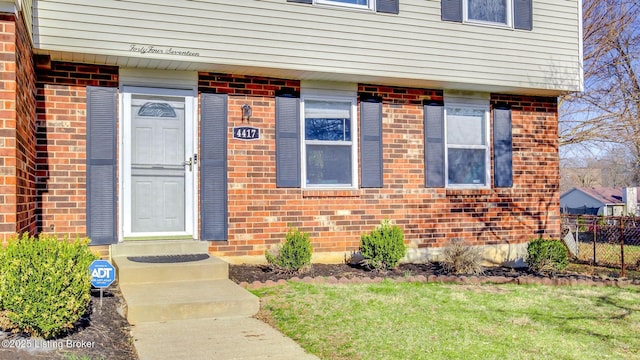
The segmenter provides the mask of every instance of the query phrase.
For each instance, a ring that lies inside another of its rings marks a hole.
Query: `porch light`
[[[243,104],[241,107],[242,111],[242,121],[244,121],[246,117],[246,119],[248,123],[252,114],[252,110],[251,106],[247,104]]]

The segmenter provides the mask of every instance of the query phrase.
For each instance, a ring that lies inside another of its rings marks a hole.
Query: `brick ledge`
[[[302,190],[302,198],[317,198],[338,197],[360,197],[361,195],[360,190],[341,190],[338,189],[334,190]]]

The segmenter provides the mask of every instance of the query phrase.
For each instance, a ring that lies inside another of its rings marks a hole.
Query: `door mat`
[[[209,258],[209,254],[184,254],[182,255],[168,255],[146,256],[135,256],[127,257],[127,259],[134,262],[151,263],[174,263],[191,262],[204,260]]]

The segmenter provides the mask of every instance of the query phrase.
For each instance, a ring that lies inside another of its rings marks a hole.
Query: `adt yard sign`
[[[91,276],[91,283],[94,287],[99,288],[105,288],[112,284],[115,280],[115,269],[108,261],[104,260],[96,260],[91,263],[89,268]]]

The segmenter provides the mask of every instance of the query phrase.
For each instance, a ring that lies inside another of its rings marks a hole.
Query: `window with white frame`
[[[513,0],[464,0],[464,21],[494,24],[498,24],[507,26],[511,26],[512,22],[512,4]]]
[[[315,0],[315,3],[318,4],[332,5],[349,7],[353,8],[368,9],[373,9],[373,0]]]
[[[486,187],[489,183],[489,166],[488,125],[488,108],[459,106],[449,106],[445,107],[446,148],[447,187]]]
[[[304,98],[303,103],[303,145],[302,168],[305,187],[330,188],[342,187],[351,188],[355,186],[356,182],[355,176],[357,167],[355,138],[356,126],[354,122],[355,116],[355,99],[326,99]]]

